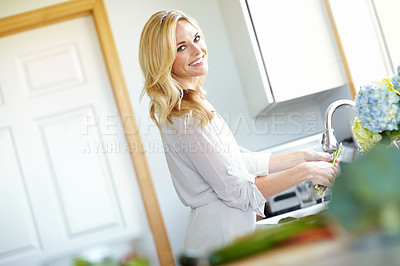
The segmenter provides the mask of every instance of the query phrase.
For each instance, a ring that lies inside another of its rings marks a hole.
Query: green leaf
[[[341,173],[338,177],[332,190],[332,199],[328,211],[333,215],[337,217],[349,231],[355,234],[361,234],[377,228],[385,232],[387,225],[396,224],[379,217],[390,217],[390,215],[379,215],[387,204],[392,204],[400,209],[400,194],[398,190],[400,186],[400,151],[394,147],[386,148],[377,146],[366,155],[360,158],[352,164],[341,164]]]

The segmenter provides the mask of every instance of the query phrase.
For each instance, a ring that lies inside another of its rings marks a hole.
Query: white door
[[[137,238],[150,238],[144,210],[129,153],[113,96],[92,17],[83,17],[0,38],[0,266],[19,266],[42,265],[59,257],[75,254],[88,248],[106,244],[110,246]]]

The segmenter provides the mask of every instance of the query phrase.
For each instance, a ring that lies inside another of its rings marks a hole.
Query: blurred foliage
[[[144,257],[135,257],[137,258],[131,259],[121,264],[121,266],[149,266],[150,264],[148,259]]]
[[[118,266],[118,263],[114,260],[110,258],[105,258],[100,262],[95,263],[83,258],[75,258],[74,261],[74,265],[77,266]]]
[[[74,261],[74,265],[77,266],[150,266],[148,258],[137,256],[136,257],[127,259],[126,261],[122,262],[118,262],[115,260],[111,258],[104,258],[102,261],[98,262],[91,262],[90,260],[83,258],[75,258]]]
[[[373,231],[379,231],[384,234],[400,234],[400,151],[394,147],[387,148],[378,145],[367,154],[359,158],[351,164],[341,164],[341,173],[337,178],[332,190],[332,200],[329,206],[328,212],[337,217],[347,230],[354,235],[363,235]]]

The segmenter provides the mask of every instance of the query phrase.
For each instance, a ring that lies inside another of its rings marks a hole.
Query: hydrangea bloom
[[[397,73],[393,75],[392,79],[391,79],[393,86],[394,89],[398,91],[400,91],[400,64],[397,69]]]
[[[373,133],[362,126],[360,120],[356,117],[352,127],[352,130],[357,141],[365,152],[368,152],[374,145],[382,140],[382,135],[378,133],[376,134]]]
[[[400,104],[399,106],[400,97],[394,91],[390,91],[384,83],[375,82],[366,86],[363,86],[358,93],[355,100],[359,119],[363,127],[376,134],[386,130],[392,131],[398,129],[398,125],[400,122]]]

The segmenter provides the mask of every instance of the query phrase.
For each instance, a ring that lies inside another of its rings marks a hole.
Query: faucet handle
[[[322,149],[324,152],[333,153],[337,150],[338,150],[338,143],[336,138],[334,134],[334,129],[330,128],[329,128],[325,130],[323,134],[321,143],[322,145]]]

